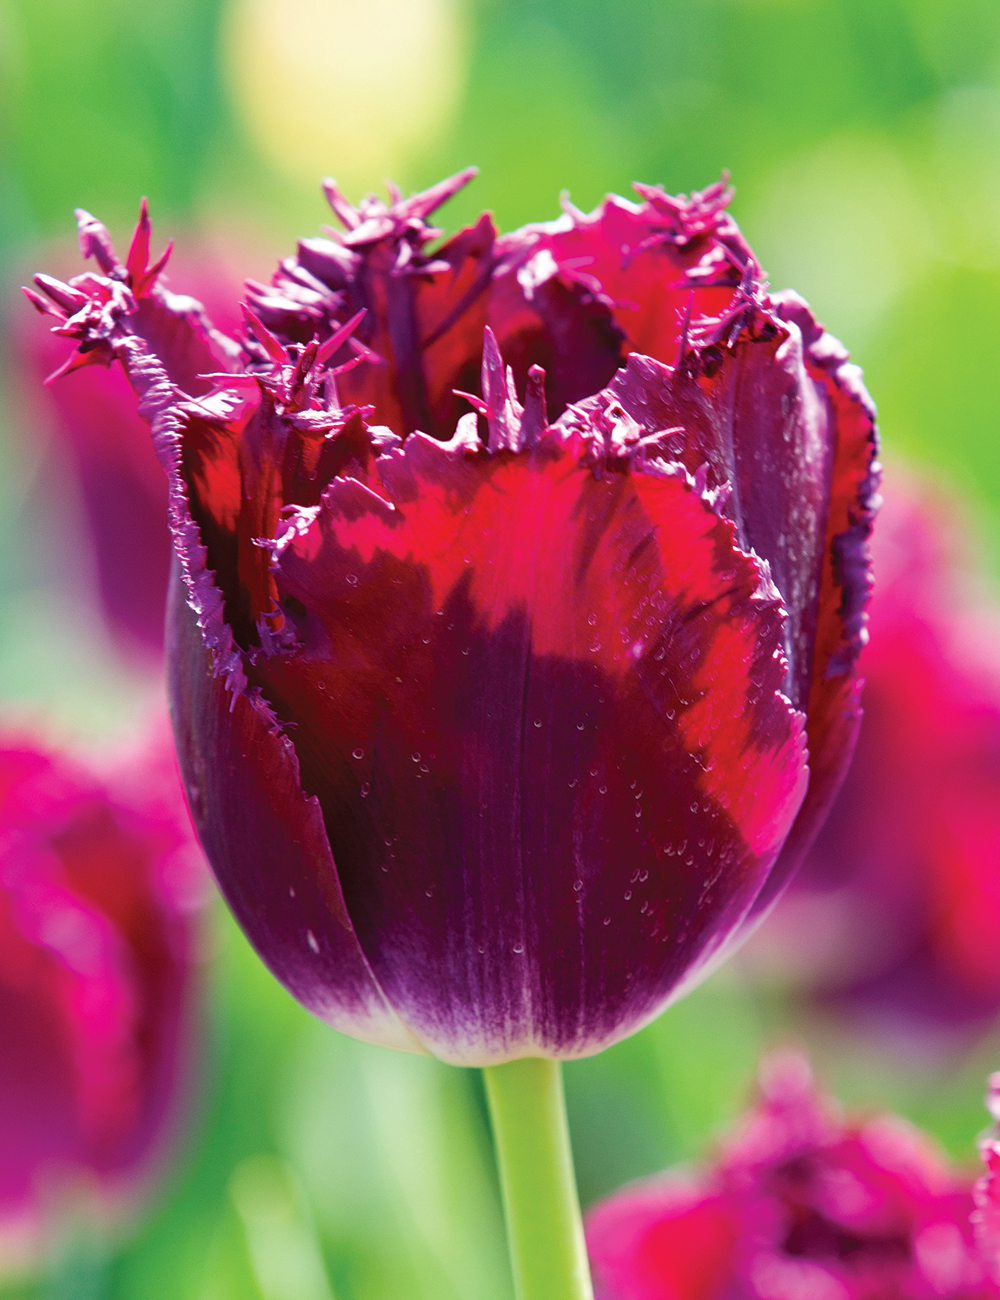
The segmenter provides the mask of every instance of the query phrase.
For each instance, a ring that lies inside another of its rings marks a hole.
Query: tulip
[[[905,1300],[995,1300],[1000,1290],[991,1277],[987,1233],[970,1222],[974,1202],[971,1181],[952,1169],[926,1136],[895,1115],[844,1119],[836,1107],[816,1093],[806,1061],[796,1053],[780,1053],[763,1063],[760,1100],[723,1144],[711,1166],[674,1171],[618,1191],[589,1213],[587,1235],[599,1300]],[[982,1206],[989,1196],[981,1183],[974,1194]]]
[[[70,760],[8,735],[0,741],[0,1060],[0,1272],[31,1264],[43,1249],[51,1221],[81,1189],[89,1195],[93,1212],[112,1221],[131,1213],[174,1143],[191,1075],[195,983],[195,923],[202,876],[170,755],[163,746],[128,758],[127,768],[100,779]]]
[[[890,493],[872,546],[877,586],[871,609],[872,644],[864,653],[866,715],[847,778],[791,889],[751,947],[759,969],[779,968],[803,997],[910,1050],[917,1041],[927,1050],[962,1046],[1000,1011],[1000,818],[1000,673],[997,666],[998,609],[974,584],[956,552],[954,524],[936,495],[915,483]]]
[[[67,367],[122,362],[168,475],[176,566],[169,637],[172,708],[180,760],[195,823],[226,897],[263,959],[299,1000],[336,1027],[362,1038],[478,1066],[588,1055],[637,1030],[727,952],[778,892],[823,817],[850,751],[859,718],[856,657],[864,638],[868,539],[877,483],[872,405],[845,353],[793,294],[769,296],[760,268],[729,215],[724,183],[684,199],[639,186],[640,205],[611,197],[597,210],[498,237],[488,216],[434,248],[430,214],[472,176],[471,170],[416,196],[350,205],[331,181],[325,192],[345,233],[301,241],[267,286],[250,283],[240,344],[214,332],[195,305],[160,290],[145,208],[124,264],[95,218],[80,213],[81,246],[99,268],[65,284],[40,276],[29,295],[79,347]]]

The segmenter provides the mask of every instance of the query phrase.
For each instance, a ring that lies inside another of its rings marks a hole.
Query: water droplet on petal
[[[358,585],[359,580],[357,575],[352,573],[346,574],[346,580],[349,585],[354,586]]]
[[[516,954],[522,954],[524,950],[524,945],[519,943],[514,945],[512,950]]]
[[[306,935],[308,945],[313,952],[317,954],[320,952],[319,944],[314,934],[311,930],[307,930]]]
[[[364,756],[364,752],[363,748],[359,747],[352,750],[352,755],[355,760],[361,760]]]
[[[365,782],[361,784],[359,793],[362,798],[367,798],[371,788],[369,782]]]

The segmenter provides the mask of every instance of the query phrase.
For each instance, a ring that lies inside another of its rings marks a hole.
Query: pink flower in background
[[[757,958],[792,966],[792,978],[824,1002],[904,1038],[917,1031],[976,1027],[1000,1008],[1000,608],[960,593],[963,579],[946,513],[925,494],[888,493],[872,549],[876,583],[870,614],[873,637],[863,657],[865,715],[855,756],[843,787],[794,884],[754,944]]]
[[[598,1300],[932,1300],[983,1300],[1000,1295],[973,1235],[971,1182],[949,1169],[928,1138],[896,1116],[882,1115],[847,1120],[815,1090],[807,1063],[795,1053],[780,1053],[763,1064],[760,1099],[725,1142],[713,1166],[676,1171],[620,1191],[591,1211],[587,1232]]]
[[[65,759],[9,736],[0,740],[0,1268],[36,1252],[47,1220],[68,1190],[85,1185],[105,1212],[121,1213],[142,1189],[174,1131],[191,1066],[196,946],[194,915],[205,877],[193,842],[165,734],[145,751],[128,757],[107,785]]]
[[[980,1152],[987,1171],[976,1183],[973,1189],[974,1209],[972,1216],[973,1229],[979,1251],[993,1280],[1000,1285],[1000,1073],[994,1073],[990,1078],[986,1102],[994,1121],[993,1128],[980,1139]]]
[[[149,439],[148,428],[136,412],[133,390],[117,367],[110,374],[85,367],[62,382],[42,386],[42,380],[62,369],[66,359],[65,345],[39,321],[12,332],[29,415],[13,430],[28,439],[47,433],[53,442],[52,455],[76,477],[86,533],[78,544],[92,549],[101,610],[117,648],[133,656],[158,659],[163,649],[164,615],[171,549],[167,517],[167,483]],[[232,307],[239,295],[239,281],[216,259],[205,253],[180,264],[186,285],[206,305],[221,328],[234,331],[239,323]],[[65,501],[50,503],[65,525]],[[192,300],[171,294],[179,310]]]

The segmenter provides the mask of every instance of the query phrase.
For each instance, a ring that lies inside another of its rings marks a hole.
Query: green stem
[[[559,1062],[530,1058],[484,1069],[484,1073],[501,1181],[510,1254],[518,1300],[593,1300],[573,1165]]]

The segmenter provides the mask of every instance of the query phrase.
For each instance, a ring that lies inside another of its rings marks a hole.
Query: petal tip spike
[[[343,325],[336,329],[333,334],[319,346],[316,355],[316,363],[321,366],[347,341],[367,313],[367,308],[362,308]],[[358,359],[368,359],[362,357]]]
[[[126,267],[131,277],[133,286],[137,288],[145,273],[149,258],[151,227],[148,210],[148,202],[145,196],[141,200],[138,220],[126,258]]]
[[[81,253],[84,258],[94,257],[105,274],[110,274],[119,269],[120,265],[109,233],[105,226],[86,210],[79,208],[74,210],[78,226],[78,240]]]
[[[345,228],[350,231],[359,227],[361,223],[361,218],[354,206],[348,201],[332,177],[325,177],[322,182],[323,192],[332,210]]]
[[[542,433],[548,426],[547,405],[545,389],[545,369],[539,365],[535,364],[529,368],[525,392],[524,409],[521,426],[522,439],[525,445],[529,447],[536,445]]]
[[[272,360],[278,364],[287,364],[290,359],[285,349],[275,336],[267,329],[247,304],[241,302],[240,306],[246,327]]]

